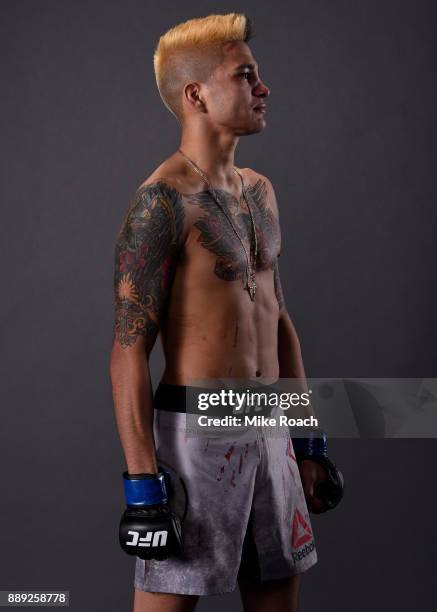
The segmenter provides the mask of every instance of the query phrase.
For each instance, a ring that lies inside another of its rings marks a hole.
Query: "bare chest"
[[[253,185],[246,186],[246,198],[242,198],[240,202],[229,193],[219,190],[215,191],[216,199],[206,190],[188,197],[187,206],[194,206],[196,211],[192,227],[193,239],[197,246],[202,248],[215,258],[214,273],[223,280],[235,280],[246,273],[248,258],[252,265],[256,260],[256,271],[271,269],[279,253],[281,245],[281,239],[279,223],[269,204],[264,183],[259,181]]]

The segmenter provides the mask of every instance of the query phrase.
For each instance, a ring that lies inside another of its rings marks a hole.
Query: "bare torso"
[[[206,189],[206,185],[173,172],[170,164],[163,163],[142,185],[151,184],[161,179],[178,191],[184,210],[184,238],[169,298],[166,314],[160,326],[160,335],[166,362],[162,382],[184,385],[196,380],[216,378],[258,378],[277,379],[279,375],[277,340],[279,306],[275,292],[274,265],[280,250],[280,231],[277,213],[262,176],[249,169],[238,169],[242,175],[255,223],[258,247],[256,267],[256,294],[253,302],[245,288],[246,270],[246,254],[229,221]],[[249,253],[252,228],[246,202],[230,192],[218,190],[220,200],[230,216]]]

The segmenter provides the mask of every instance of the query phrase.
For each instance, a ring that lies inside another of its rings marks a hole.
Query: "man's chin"
[[[262,132],[266,127],[266,123],[264,119],[260,120],[262,121],[257,121],[257,122],[243,128],[242,129],[237,135],[247,135],[256,134]]]

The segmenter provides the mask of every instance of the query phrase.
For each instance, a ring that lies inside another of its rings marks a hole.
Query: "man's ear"
[[[188,104],[202,112],[206,112],[206,105],[202,94],[200,85],[196,82],[185,85],[183,92],[183,96]]]

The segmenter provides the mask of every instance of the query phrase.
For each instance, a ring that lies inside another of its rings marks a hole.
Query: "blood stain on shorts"
[[[232,444],[229,448],[227,452],[224,454],[225,458],[229,461],[233,453],[234,449],[234,445]]]
[[[243,463],[243,450],[240,455],[239,462],[239,466],[238,470],[239,474],[241,474]]]

